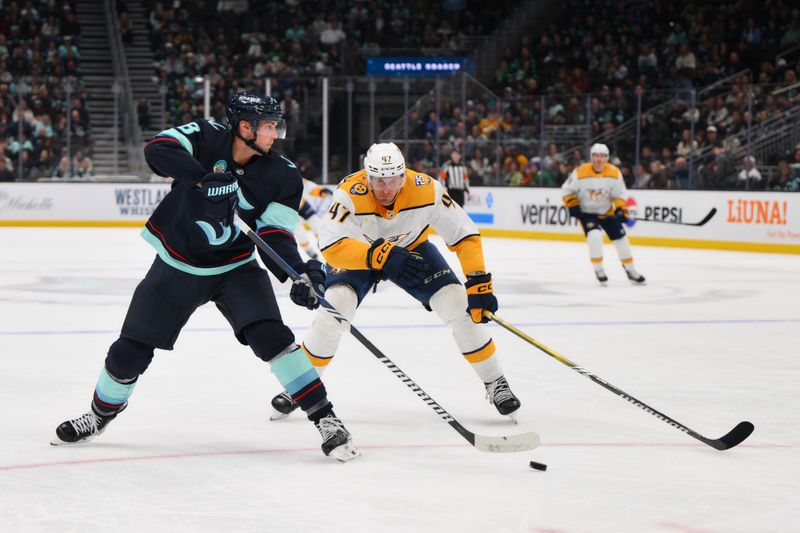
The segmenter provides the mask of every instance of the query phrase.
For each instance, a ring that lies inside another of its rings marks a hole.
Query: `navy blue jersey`
[[[175,268],[196,275],[212,275],[226,272],[255,258],[254,244],[236,227],[224,226],[220,221],[203,215],[205,198],[196,183],[207,174],[213,172],[233,172],[239,183],[237,211],[240,217],[252,227],[291,265],[301,273],[304,269],[293,235],[303,190],[302,178],[296,166],[287,158],[272,150],[265,156],[256,156],[242,166],[234,161],[232,155],[233,132],[212,121],[199,119],[189,123],[163,131],[155,136],[145,148],[145,160],[156,174],[173,178],[172,189],[164,198],[147,222],[142,235],[156,250],[163,261]],[[282,282],[288,277],[268,257],[261,255],[264,262]]]

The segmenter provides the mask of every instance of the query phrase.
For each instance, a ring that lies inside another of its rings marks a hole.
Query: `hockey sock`
[[[271,370],[292,398],[307,415],[310,419],[315,420],[324,416],[333,408],[327,398],[326,389],[313,365],[302,349],[293,344],[282,353],[275,357],[271,362]]]
[[[95,390],[92,402],[92,409],[95,414],[102,416],[110,416],[115,415],[124,409],[127,405],[127,400],[131,395],[138,379],[138,376],[127,380],[118,378],[110,374],[104,366],[98,379]]]
[[[355,292],[350,286],[342,284],[336,284],[326,290],[325,298],[348,322],[341,322],[321,307],[316,313],[312,325],[311,330],[305,338],[302,346],[312,363],[318,369],[328,366],[336,352],[342,335],[349,328],[349,321],[353,320],[358,303],[358,298]]]
[[[632,252],[629,241],[628,236],[624,236],[619,239],[613,241],[619,258],[623,265],[626,266],[633,264]]]
[[[470,353],[463,353],[464,357],[470,364],[481,380],[485,383],[493,382],[504,374],[498,358],[493,355],[496,349],[491,338],[486,345],[475,351]]]
[[[493,356],[496,350],[490,335],[482,325],[474,323],[466,313],[467,299],[463,285],[451,284],[445,286],[434,294],[429,301],[429,306],[451,329],[454,339],[460,351],[484,383],[495,380],[503,374],[498,358]]]
[[[595,269],[602,269],[603,253],[603,235],[599,228],[588,232],[586,236],[587,243],[589,248],[590,258]]]
[[[324,357],[313,354],[307,347],[304,342],[301,347],[311,362],[320,377],[323,375],[333,357],[333,356]]]

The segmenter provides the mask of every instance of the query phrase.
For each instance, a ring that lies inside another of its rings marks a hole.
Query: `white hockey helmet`
[[[607,145],[601,143],[597,143],[591,146],[590,152],[590,156],[595,154],[604,155],[608,157],[610,152]]]
[[[389,142],[387,143],[374,143],[368,150],[364,160],[364,164],[368,179],[379,178],[385,178],[401,176],[405,176],[405,162],[403,154],[400,150],[394,143]]]

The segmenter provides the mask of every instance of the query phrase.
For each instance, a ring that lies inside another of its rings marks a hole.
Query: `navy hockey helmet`
[[[238,136],[238,125],[240,121],[244,120],[250,123],[255,133],[259,124],[263,120],[270,120],[277,121],[278,138],[283,139],[286,134],[286,127],[281,106],[278,100],[268,95],[248,92],[239,92],[232,96],[227,106],[226,115],[228,125]]]

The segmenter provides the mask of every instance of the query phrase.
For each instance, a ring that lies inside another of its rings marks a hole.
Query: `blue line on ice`
[[[563,322],[530,322],[513,324],[517,327],[540,327],[613,326],[671,325],[702,325],[725,324],[773,324],[800,323],[800,319],[789,318],[785,319],[728,319],[706,320],[651,320],[629,321],[585,321]],[[113,334],[120,330],[117,328],[104,330],[51,330],[29,331],[0,331],[0,336],[33,336],[56,335],[82,335]],[[403,329],[442,328],[447,327],[439,322],[432,324],[414,324],[356,325],[359,330],[380,329]],[[229,332],[231,328],[186,328],[183,332]],[[310,329],[310,326],[297,326],[289,324],[291,330],[300,331]]]

